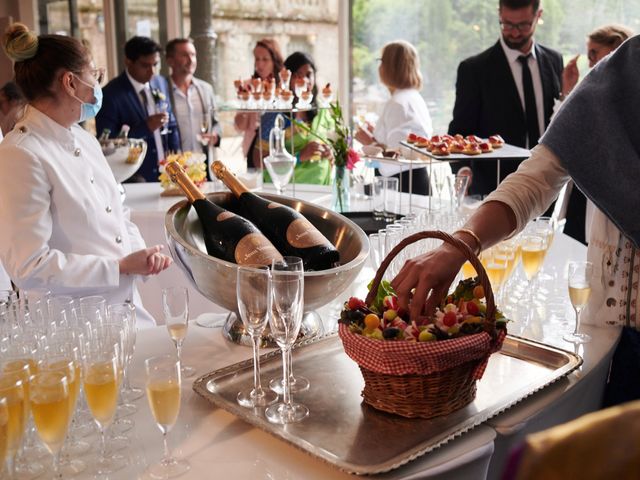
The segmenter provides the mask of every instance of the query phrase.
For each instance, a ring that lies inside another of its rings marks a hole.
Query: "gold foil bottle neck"
[[[211,168],[215,176],[223,182],[236,197],[241,197],[239,196],[248,191],[247,187],[231,172],[227,168],[222,162],[218,161],[214,161]]]
[[[165,168],[171,179],[175,183],[176,183],[186,196],[190,203],[192,203],[197,200],[205,199],[205,196],[192,181],[178,163],[174,162],[169,162]]]

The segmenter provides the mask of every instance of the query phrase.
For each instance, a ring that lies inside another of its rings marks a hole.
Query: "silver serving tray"
[[[360,474],[373,474],[389,471],[433,450],[502,412],[534,393],[568,375],[582,364],[581,357],[573,353],[518,337],[507,336],[500,352],[492,355],[483,377],[477,384],[477,397],[471,404],[449,415],[427,420],[406,418],[378,411],[363,403],[360,395],[364,382],[356,363],[347,357],[338,335],[331,335],[304,341],[297,345],[293,353],[293,371],[310,379],[311,388],[306,392],[295,395],[295,400],[305,404],[310,410],[310,416],[301,423],[284,426],[269,423],[264,416],[263,409],[252,410],[241,407],[235,401],[239,390],[252,387],[252,360],[235,364],[202,376],[193,383],[195,392],[212,403],[300,449],[349,473]],[[260,357],[263,383],[281,374],[280,352],[274,351]]]

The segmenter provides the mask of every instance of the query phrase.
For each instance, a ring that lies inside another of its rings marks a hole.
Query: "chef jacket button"
[[[22,133],[26,133],[27,130],[25,126],[20,126],[18,129],[19,132]]]
[[[111,213],[112,212],[112,208],[109,204],[105,209],[107,213]]]
[[[116,243],[118,243],[118,244],[122,243],[122,237],[118,235],[115,239]]]
[[[74,151],[74,155],[77,157],[79,157],[81,152],[80,148],[76,148]]]
[[[90,183],[92,183],[93,184],[95,180],[94,181],[94,177],[90,177]]]

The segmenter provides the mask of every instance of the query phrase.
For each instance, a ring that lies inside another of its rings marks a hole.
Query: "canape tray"
[[[428,162],[429,157],[432,159],[443,162],[447,162],[465,160],[502,160],[525,159],[530,156],[530,151],[526,149],[509,144],[505,144],[500,148],[495,149],[490,152],[473,155],[468,155],[460,153],[454,153],[444,156],[440,156],[433,154],[424,148],[417,147],[404,141],[400,141],[401,145],[424,156],[424,160]]]
[[[492,355],[483,378],[479,381],[476,399],[469,405],[449,415],[428,420],[408,419],[378,411],[362,403],[360,393],[364,385],[358,366],[345,355],[340,339],[335,333],[325,336],[300,342],[293,351],[293,373],[309,378],[311,386],[308,391],[294,395],[294,400],[306,405],[310,411],[310,416],[300,423],[283,426],[269,423],[264,416],[263,409],[252,410],[239,406],[236,401],[237,392],[253,385],[252,361],[248,360],[209,373],[197,379],[193,385],[194,391],[208,401],[302,450],[347,472],[357,474],[373,474],[392,470],[443,445],[507,409],[536,392],[566,376],[582,364],[582,358],[573,353],[518,337],[507,336],[501,351]],[[278,350],[261,356],[262,381],[265,386],[270,379],[281,375],[281,356]]]

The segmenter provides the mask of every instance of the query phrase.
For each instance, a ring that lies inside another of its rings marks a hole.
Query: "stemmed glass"
[[[460,211],[462,207],[466,193],[470,177],[467,175],[455,175],[454,177],[450,177],[452,184],[452,192],[456,211]]]
[[[292,401],[289,382],[290,368],[287,356],[298,335],[300,329],[303,311],[304,287],[304,274],[298,265],[299,257],[286,257],[281,261],[274,261],[272,265],[272,280],[271,285],[272,309],[269,321],[272,336],[282,352],[283,374],[284,384],[283,401],[269,406],[265,411],[265,416],[270,422],[280,424],[287,424],[301,421],[310,414],[306,406]]]
[[[0,469],[4,468],[4,465],[7,451],[9,430],[9,412],[7,404],[7,398],[0,395]]]
[[[180,361],[169,355],[148,358],[145,362],[147,396],[150,408],[156,422],[163,435],[164,452],[163,459],[157,464],[149,467],[149,474],[154,478],[172,478],[183,474],[190,469],[190,464],[184,459],[179,460],[171,455],[167,441],[167,435],[175,423],[179,414],[181,399],[181,370]]]
[[[100,432],[100,453],[96,467],[98,475],[105,475],[117,471],[125,466],[125,460],[123,456],[110,453],[107,458],[106,443],[107,430],[113,422],[116,411],[118,396],[119,375],[118,358],[119,353],[117,345],[103,339],[97,338],[86,344],[83,361],[84,368],[83,385],[86,398],[89,409]]]
[[[168,110],[169,106],[169,103],[165,100],[160,100],[157,104],[158,113],[167,114]],[[167,119],[163,124],[162,128],[160,132],[161,135],[165,135],[169,133],[168,126],[167,128],[168,119],[168,115],[167,115]]]
[[[445,184],[447,180],[447,176],[443,168],[431,168],[431,175],[430,180],[433,188],[436,192],[438,198],[439,206],[442,206],[442,192]]]
[[[132,387],[130,383],[129,367],[132,361],[135,350],[136,336],[136,311],[135,306],[130,303],[124,303],[120,304],[112,304],[107,307],[107,314],[110,323],[121,325],[123,333],[123,354],[124,360],[123,385],[121,393],[122,399],[126,402],[125,405],[142,397],[144,393],[141,388]]]
[[[564,340],[578,344],[591,341],[590,335],[583,333],[579,333],[580,321],[580,315],[589,298],[591,291],[591,282],[593,274],[593,266],[591,262],[582,261],[580,262],[569,262],[568,280],[569,296],[575,312],[575,327],[574,332],[563,336]]]
[[[295,164],[295,158],[291,156],[278,155],[276,156],[268,156],[263,159],[264,165],[265,165],[273,183],[278,195],[282,195],[283,194],[293,175]]]
[[[271,299],[269,290],[270,272],[267,266],[252,265],[239,267],[237,273],[237,293],[239,314],[245,327],[252,339],[254,384],[252,389],[242,391],[237,394],[237,402],[242,406],[250,408],[269,405],[277,400],[277,395],[271,391],[265,391],[261,385],[260,375],[259,354],[261,335],[266,326],[271,306]]]
[[[63,475],[60,471],[60,453],[68,430],[72,408],[70,398],[70,389],[67,376],[63,373],[56,371],[44,371],[33,376],[30,381],[30,405],[36,427],[39,437],[53,456],[53,479],[62,479]]]
[[[294,376],[292,366],[291,350],[287,350],[287,359],[289,375],[289,385],[291,393],[299,393],[308,390],[310,386],[309,380],[303,376]],[[302,259],[295,257],[285,257],[286,264],[289,271],[303,272],[303,264]],[[269,388],[273,391],[279,394],[284,394],[284,381],[283,377],[278,377],[270,380],[269,384]]]
[[[185,287],[170,287],[162,290],[162,297],[163,311],[167,328],[170,336],[176,346],[178,362],[180,363],[182,376],[189,378],[195,374],[195,368],[183,365],[181,358],[182,345],[187,334],[189,313],[188,302],[189,302],[188,291]]]
[[[0,398],[5,398],[8,409],[8,421],[6,443],[7,471],[9,478],[14,478],[15,474],[15,462],[18,451],[22,443],[26,427],[28,415],[28,393],[25,393],[25,389],[23,381],[16,376],[9,376],[5,375],[0,378]]]

